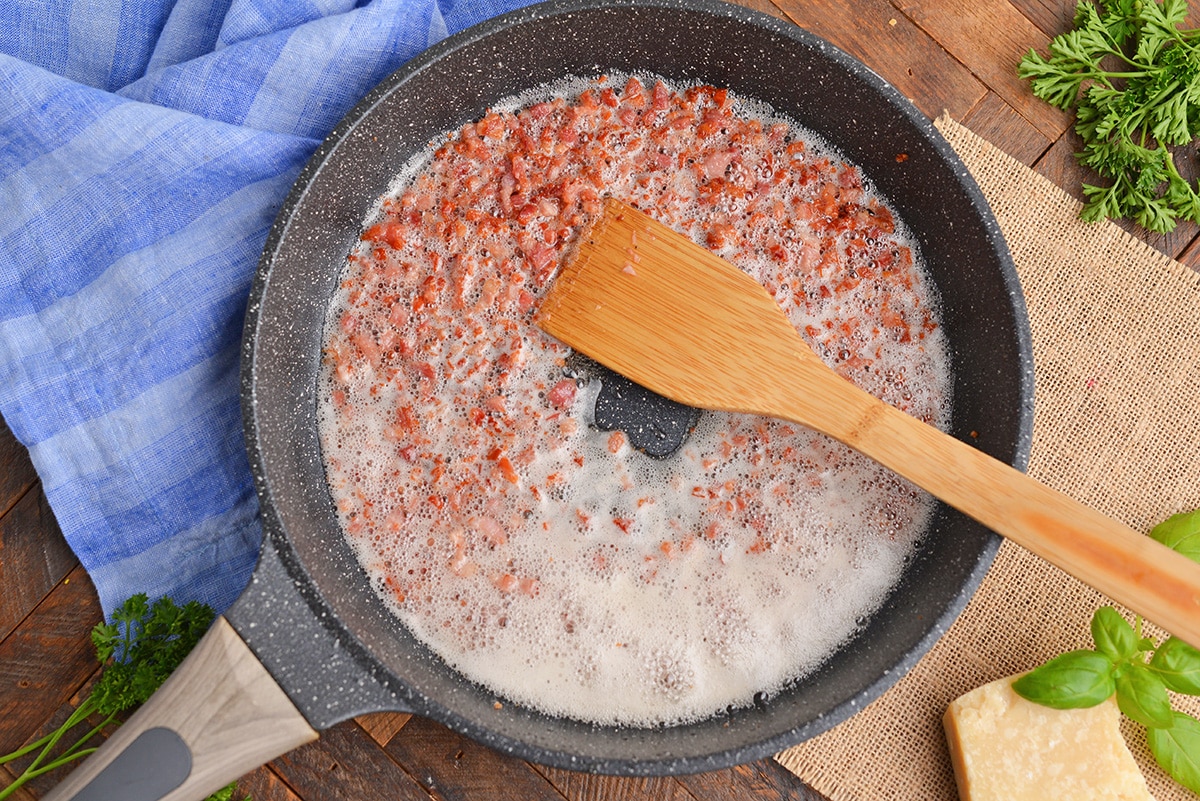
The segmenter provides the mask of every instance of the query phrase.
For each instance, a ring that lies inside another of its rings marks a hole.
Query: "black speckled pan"
[[[556,1],[498,18],[448,39],[391,76],[358,105],[313,156],[284,205],[270,235],[250,298],[243,350],[243,399],[247,443],[267,534],[254,581],[226,618],[314,730],[361,713],[394,708],[428,716],[495,748],[536,762],[573,769],[625,775],[708,771],[764,757],[826,730],[868,704],[907,671],[948,627],[974,592],[998,548],[999,538],[956,512],[940,506],[927,537],[893,593],[857,636],[813,674],[764,703],[689,725],[648,729],[610,728],[552,717],[506,703],[464,679],[412,638],[377,599],[338,530],[319,452],[315,418],[315,391],[324,316],[344,258],[370,208],[405,161],[437,136],[479,116],[496,100],[567,75],[593,76],[609,71],[650,71],[679,81],[711,83],[769,103],[833,143],[862,169],[914,231],[943,300],[954,370],[953,432],[999,459],[1023,468],[1028,452],[1032,419],[1032,359],[1021,291],[996,223],[964,167],[924,116],[878,76],[839,50],[788,23],[715,0]],[[123,790],[124,798],[157,798]]]
[[[401,708],[432,717],[480,741],[530,760],[570,768],[617,774],[654,774],[711,770],[763,757],[814,735],[854,714],[905,673],[951,623],[972,594],[998,548],[998,537],[950,509],[941,508],[927,540],[891,596],[860,634],[816,673],[767,703],[687,726],[642,730],[599,727],[546,716],[507,704],[497,711],[494,696],[464,680],[411,638],[382,608],[338,532],[318,454],[313,401],[323,316],[343,259],[369,209],[403,163],[436,136],[482,115],[489,103],[564,75],[596,75],[610,70],[649,71],[680,81],[703,81],[766,101],[826,138],[859,165],[914,230],[943,299],[954,362],[954,433],[978,432],[978,447],[1019,467],[1027,457],[1032,416],[1032,362],[1021,291],[994,219],[965,169],[926,118],[885,82],[853,58],[791,24],[721,2],[568,2],[541,5],[490,21],[444,42],[391,76],[357,107],[313,157],[278,217],[260,267],[247,321],[244,375],[247,439],[269,533],[265,567],[286,574],[304,600],[285,615],[276,607],[286,593],[262,577],[230,614],[230,620],[317,728],[368,709]],[[323,636],[312,641],[285,635],[294,614]],[[342,660],[336,668],[321,665],[325,638],[341,643]]]

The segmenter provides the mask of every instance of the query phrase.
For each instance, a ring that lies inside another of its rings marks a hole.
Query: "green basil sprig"
[[[1200,793],[1200,721],[1171,707],[1169,692],[1200,696],[1200,650],[1172,636],[1158,644],[1142,634],[1142,619],[1137,616],[1131,625],[1114,607],[1101,607],[1095,613],[1090,625],[1095,648],[1068,652],[1049,661],[1013,682],[1013,690],[1026,699],[1056,709],[1084,708],[1100,704],[1115,694],[1119,709],[1124,715],[1146,727],[1148,748],[1159,765],[1178,782],[1195,793]],[[1200,563],[1200,510],[1175,515],[1152,529],[1149,536]]]

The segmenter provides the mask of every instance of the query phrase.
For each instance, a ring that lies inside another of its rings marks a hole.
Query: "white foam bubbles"
[[[329,317],[329,344],[320,393],[323,449],[343,528],[382,597],[414,634],[465,675],[516,703],[583,720],[642,726],[695,720],[772,693],[809,672],[850,636],[892,587],[926,524],[930,501],[882,467],[800,426],[740,415],[706,413],[683,449],[667,461],[652,460],[589,420],[598,384],[564,377],[566,350],[530,324],[529,313],[545,283],[534,279],[543,244],[560,251],[591,213],[576,196],[590,187],[634,201],[724,255],[768,286],[820,354],[847,377],[916,415],[942,425],[948,416],[948,361],[931,290],[921,278],[913,241],[877,195],[865,190],[837,152],[760,106],[733,100],[743,123],[709,131],[698,149],[702,112],[679,137],[667,129],[677,106],[644,114],[641,127],[588,129],[562,99],[596,88],[580,78],[499,104],[503,114],[440,141],[404,171],[366,225],[397,223],[355,249]],[[515,117],[541,101],[554,106],[541,116]],[[514,149],[522,134],[536,145],[532,153]],[[605,85],[621,89],[629,76],[614,76]],[[524,212],[524,223],[491,225]]]

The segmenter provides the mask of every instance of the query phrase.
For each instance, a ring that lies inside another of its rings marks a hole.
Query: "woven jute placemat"
[[[944,115],[936,124],[977,181],[997,217],[1016,265],[1029,310],[1035,365],[1035,420],[1029,474],[1143,532],[1172,514],[1200,507],[1200,276],[1109,223],[1087,224],[1077,219],[1080,204],[1050,182]],[[941,722],[942,714],[952,699],[993,679],[1030,669],[1060,652],[1092,645],[1088,627],[1094,610],[1109,600],[1011,542],[1005,542],[979,591],[949,631],[907,675],[865,710],[837,727],[776,757],[782,764],[833,801],[954,801],[957,795]],[[1196,798],[1164,775],[1144,747],[1144,730],[1125,720],[1123,731],[1157,801]],[[1185,697],[1175,707],[1197,715],[1200,705]]]

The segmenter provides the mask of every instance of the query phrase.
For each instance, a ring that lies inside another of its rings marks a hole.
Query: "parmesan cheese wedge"
[[[1020,698],[1011,688],[1015,675],[981,686],[950,703],[943,720],[961,801],[1153,801],[1144,779],[1118,728],[1120,715],[1114,696],[1096,707],[1058,711]]]

